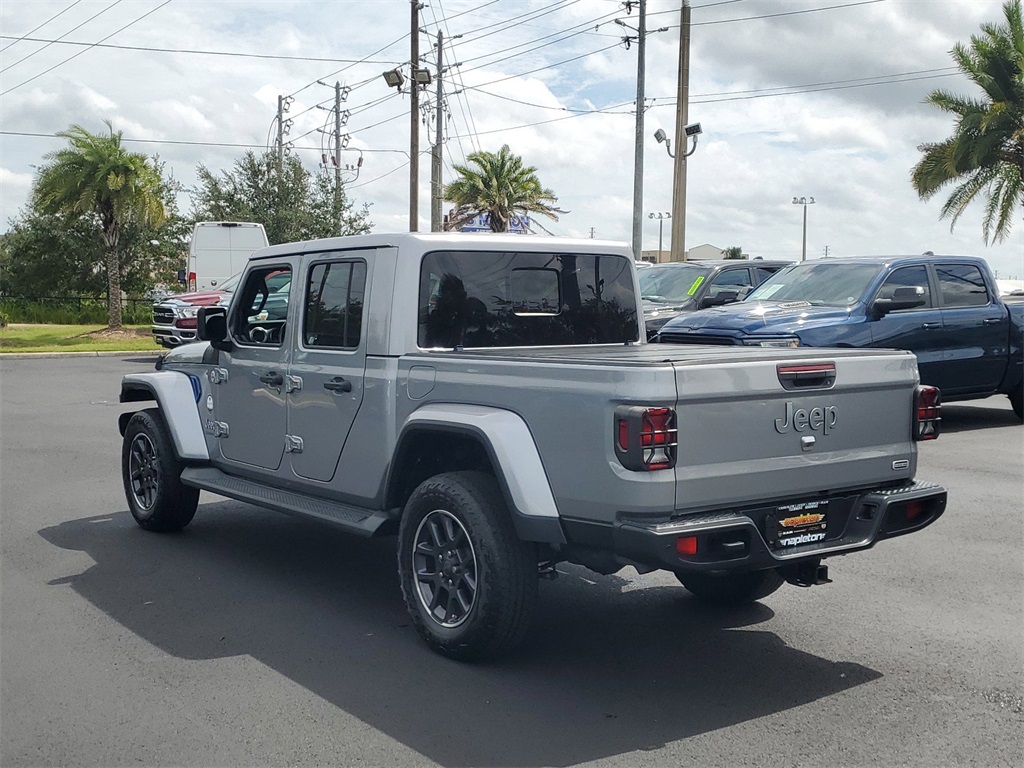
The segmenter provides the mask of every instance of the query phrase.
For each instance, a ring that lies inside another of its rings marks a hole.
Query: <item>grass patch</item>
[[[113,351],[143,351],[154,352],[162,349],[152,338],[149,326],[125,326],[122,332],[108,332],[104,326],[88,325],[12,324],[0,329],[0,353],[29,352],[90,352]]]

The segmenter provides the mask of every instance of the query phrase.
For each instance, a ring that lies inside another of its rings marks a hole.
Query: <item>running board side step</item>
[[[366,537],[373,536],[383,524],[392,518],[384,511],[372,511],[298,493],[279,490],[259,483],[230,475],[211,467],[186,467],[181,474],[181,481],[186,485],[215,493],[226,497],[288,514],[317,519],[337,525],[349,532]]]

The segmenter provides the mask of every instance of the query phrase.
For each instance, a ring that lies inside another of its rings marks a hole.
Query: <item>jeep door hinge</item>
[[[225,438],[229,437],[229,425],[225,422],[213,420],[206,420],[204,427],[205,432],[217,438]]]
[[[301,437],[290,435],[285,435],[285,452],[296,453],[303,453],[303,441]]]
[[[297,391],[301,391],[303,383],[301,377],[297,376],[287,375],[285,379],[285,393],[288,393]]]
[[[208,376],[210,383],[216,385],[228,381],[229,373],[227,369],[223,368],[214,368],[209,371]]]

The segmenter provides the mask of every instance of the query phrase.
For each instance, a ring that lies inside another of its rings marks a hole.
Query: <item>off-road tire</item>
[[[727,606],[736,606],[750,603],[764,598],[778,590],[786,581],[776,569],[722,575],[697,573],[676,573],[677,577],[686,589],[704,603]]]
[[[398,537],[398,564],[403,596],[414,626],[430,648],[449,658],[465,661],[492,659],[511,650],[524,638],[533,615],[538,593],[538,566],[535,546],[519,539],[495,477],[482,472],[462,471],[435,475],[418,486],[405,505]]]
[[[175,454],[171,436],[159,409],[148,409],[134,414],[126,425],[122,447],[122,478],[129,509],[137,524],[148,531],[168,532],[181,530],[191,522],[196,511],[200,490],[184,485],[180,479],[183,466]]]
[[[1024,382],[1022,382],[1008,395],[1014,412],[1019,419],[1024,420]]]

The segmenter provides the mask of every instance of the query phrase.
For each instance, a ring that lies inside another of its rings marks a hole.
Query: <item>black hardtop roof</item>
[[[652,267],[675,267],[689,265],[693,265],[710,268],[730,266],[788,266],[796,263],[791,260],[785,260],[775,259],[771,260],[761,259],[723,259],[721,260],[692,260],[672,262],[664,262],[651,264]]]
[[[915,264],[960,262],[974,264],[987,268],[987,263],[983,257],[934,254],[929,252],[924,254],[908,255],[885,255],[845,256],[822,258],[801,262],[797,264],[819,264],[834,263],[885,266],[889,265],[900,266]]]

